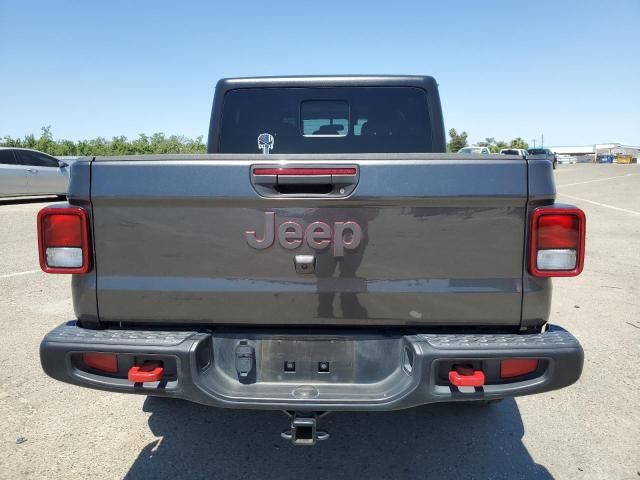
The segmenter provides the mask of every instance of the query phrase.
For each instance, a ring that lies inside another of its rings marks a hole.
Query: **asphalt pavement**
[[[333,438],[312,448],[293,447],[278,436],[288,423],[282,413],[214,409],[186,402],[95,391],[56,382],[41,372],[38,353],[39,341],[50,329],[73,317],[69,276],[42,274],[37,261],[35,213],[52,199],[0,200],[0,479],[115,479],[119,478],[304,479],[471,479],[640,479],[640,165],[578,165],[561,165],[556,172],[559,202],[576,204],[587,213],[587,249],[585,270],[579,278],[555,279],[551,320],[575,333],[585,348],[585,369],[579,383],[560,391],[508,400],[492,406],[434,405],[391,413],[333,413],[324,421]]]

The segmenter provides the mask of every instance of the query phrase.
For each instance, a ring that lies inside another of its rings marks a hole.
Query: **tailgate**
[[[288,325],[519,325],[521,315],[523,255],[527,193],[527,166],[525,160],[511,157],[432,154],[391,155],[224,155],[100,158],[93,162],[91,186],[99,316],[102,321],[181,323]],[[275,162],[280,167],[310,169],[287,178],[265,169],[255,177],[255,167],[272,168]],[[295,185],[315,184],[308,195]],[[328,193],[321,184],[343,182]],[[313,180],[298,177],[315,174]]]

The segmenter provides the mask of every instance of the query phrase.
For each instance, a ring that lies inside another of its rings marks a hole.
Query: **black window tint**
[[[24,165],[44,167],[59,167],[58,161],[54,158],[39,152],[27,151],[19,151],[19,154]]]
[[[430,123],[426,91],[413,87],[336,87],[332,88],[257,88],[232,90],[226,94],[222,111],[219,142],[221,153],[258,153],[257,138],[260,133],[271,133],[275,139],[273,153],[345,153],[432,152]]]
[[[0,149],[0,164],[5,164],[14,165],[18,163],[14,156],[14,154],[12,150],[6,149]]]

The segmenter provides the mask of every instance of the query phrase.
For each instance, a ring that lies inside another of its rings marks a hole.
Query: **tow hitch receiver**
[[[329,438],[329,433],[325,431],[317,429],[317,419],[322,417],[330,412],[319,413],[317,412],[291,412],[285,411],[284,413],[291,418],[291,424],[290,428],[282,432],[281,437],[290,441],[297,446],[311,446],[315,445],[317,441],[325,440]]]
[[[482,370],[474,370],[472,367],[463,365],[456,365],[449,373],[449,380],[452,385],[459,387],[482,387],[485,382],[485,377]]]

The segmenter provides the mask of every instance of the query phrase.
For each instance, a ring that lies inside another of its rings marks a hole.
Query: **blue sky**
[[[219,78],[230,76],[355,73],[430,74],[439,81],[446,127],[467,131],[474,142],[490,135],[502,140],[520,136],[529,141],[543,134],[547,146],[616,141],[640,145],[640,1],[457,1],[439,2],[365,1],[179,2],[145,1],[0,1],[0,137],[38,133],[41,126],[52,125],[55,137],[72,139],[159,132],[206,137],[214,85]]]

